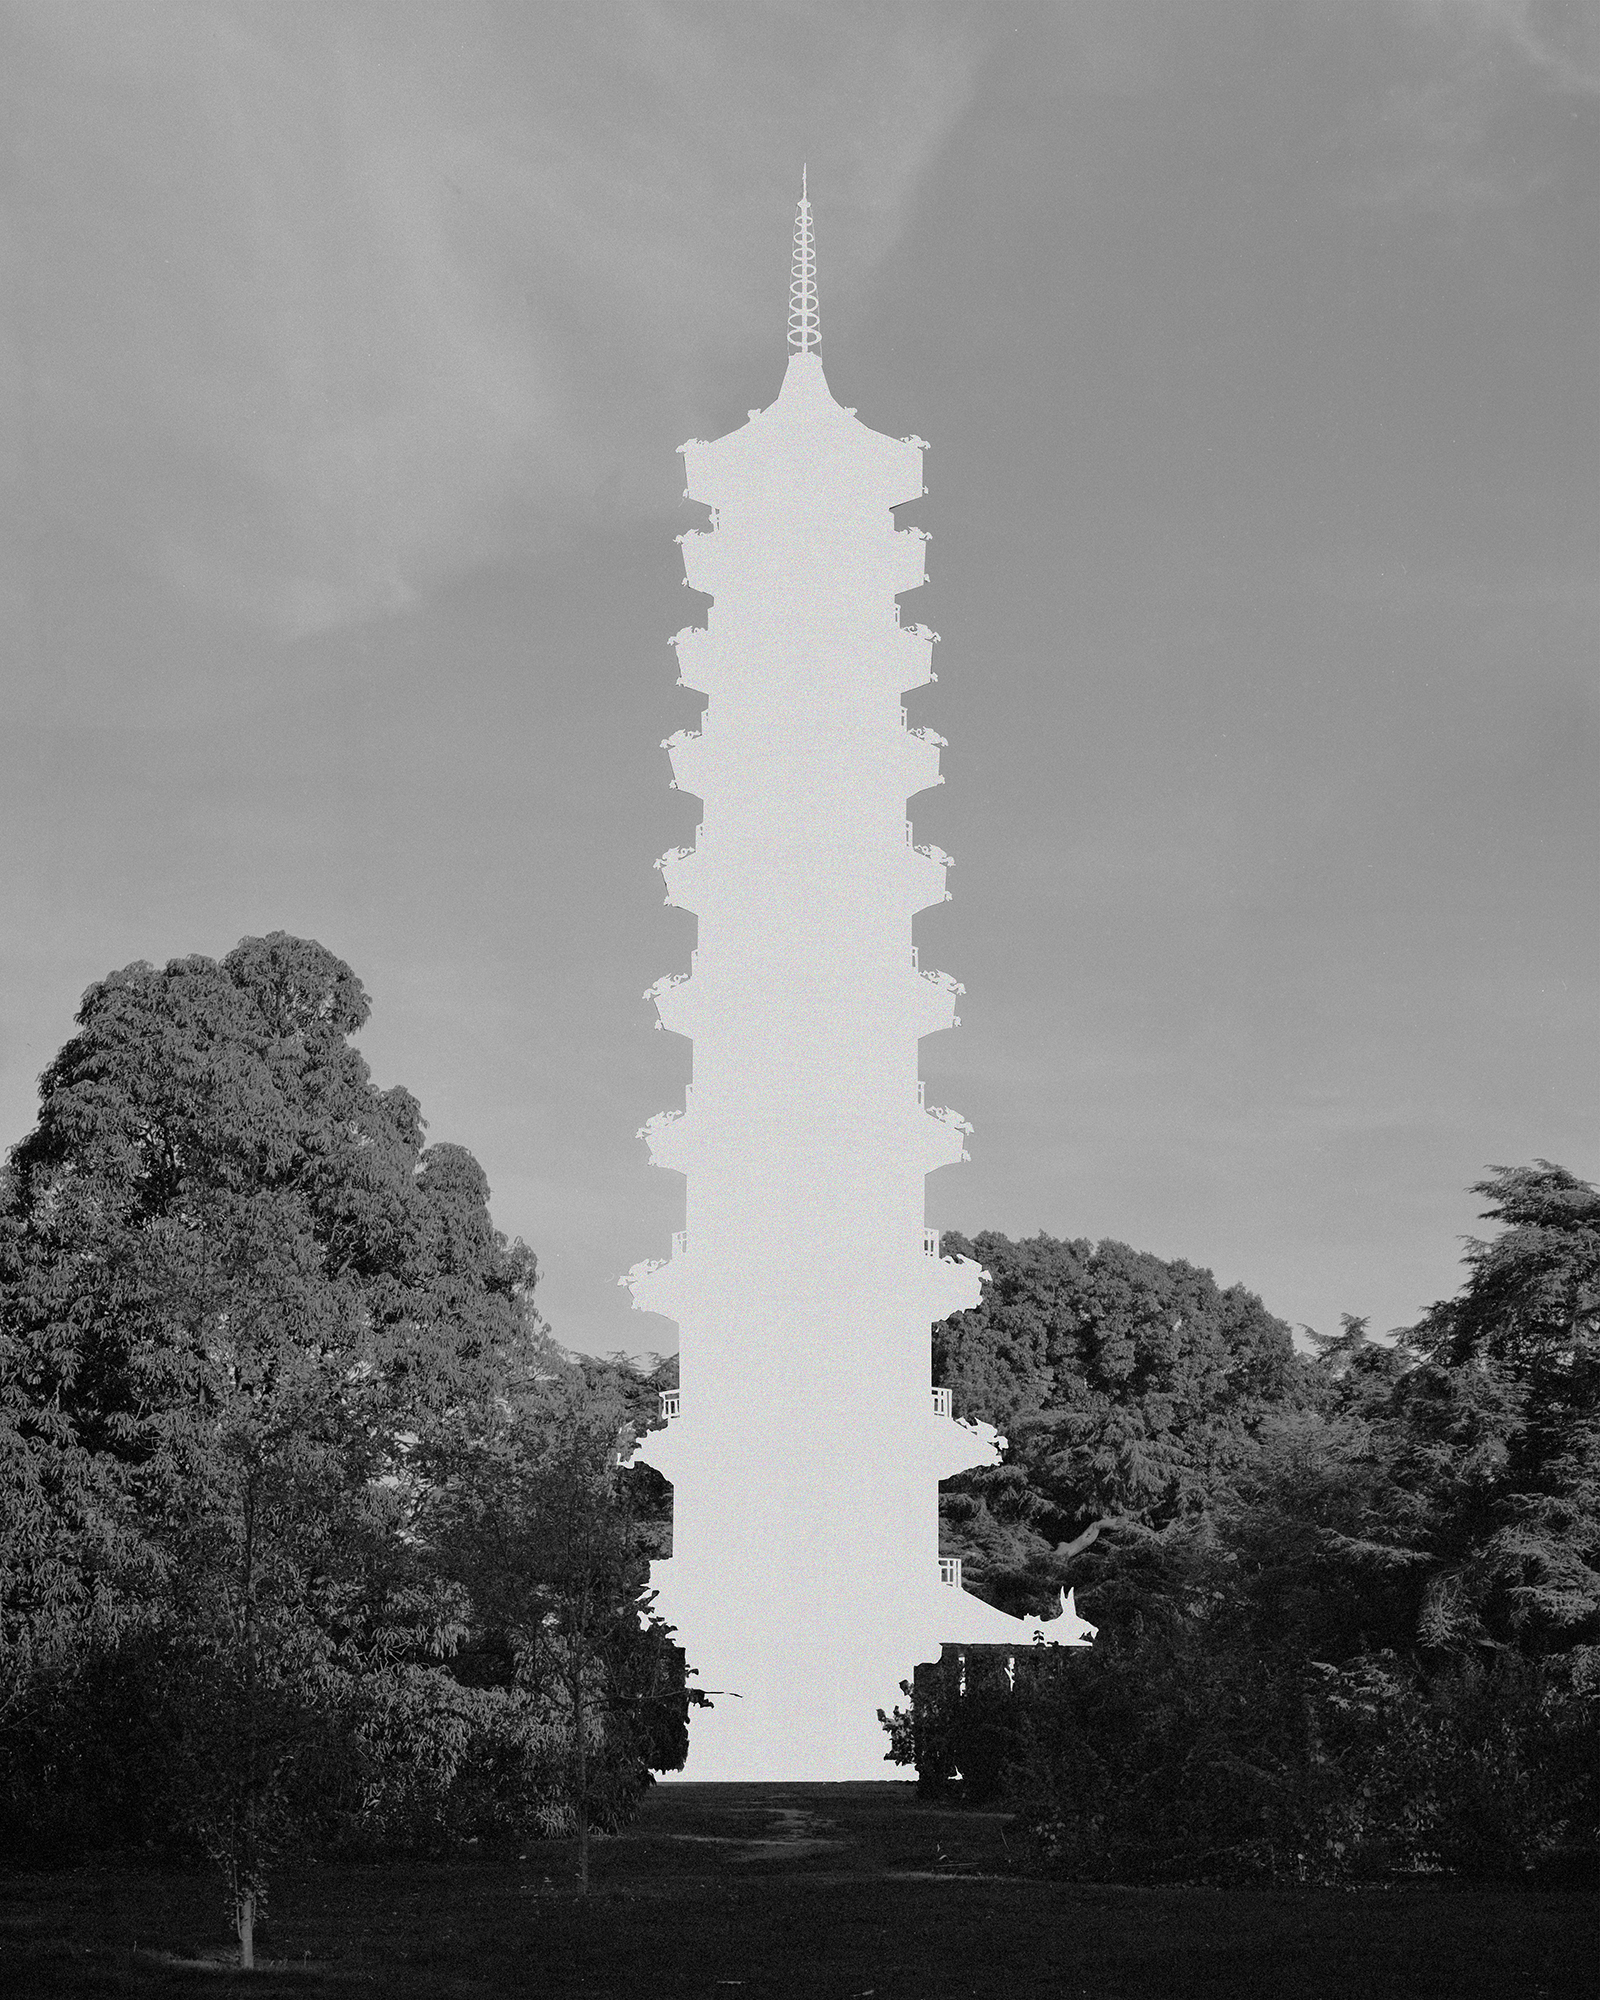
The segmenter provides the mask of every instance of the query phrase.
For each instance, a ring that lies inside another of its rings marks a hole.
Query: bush
[[[1005,1648],[946,1649],[939,1663],[917,1668],[910,1707],[886,1719],[899,1760],[916,1762],[921,1788],[975,1804],[1009,1803],[1038,1864],[1072,1879],[1129,1882],[1193,1880],[1339,1882],[1431,1874],[1500,1882],[1583,1878],[1600,1854],[1600,1714],[1594,1649],[1556,1662],[1527,1662],[1512,1655],[1448,1661],[1432,1673],[1392,1652],[1292,1669],[1228,1643],[1229,1634],[1148,1630],[1106,1634],[1091,1654],[1019,1650],[1008,1677]]]

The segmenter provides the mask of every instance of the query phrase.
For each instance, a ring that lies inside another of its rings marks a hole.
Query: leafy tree
[[[1200,1514],[1247,1462],[1264,1411],[1305,1391],[1288,1328],[1240,1286],[1221,1291],[1210,1274],[1180,1261],[1169,1263],[1109,1240],[1097,1246],[1040,1235],[1021,1243],[988,1232],[973,1239],[947,1238],[954,1251],[977,1258],[990,1273],[980,1305],[935,1330],[934,1377],[952,1388],[958,1413],[996,1424],[1011,1440],[1005,1465],[964,1475],[945,1488],[943,1543],[970,1563],[974,1582],[1011,1609],[1042,1610],[1067,1579],[1066,1568],[1106,1528],[1155,1531]]]
[[[573,1366],[521,1396],[471,1413],[434,1453],[422,1526],[445,1573],[464,1581],[474,1608],[479,1673],[542,1698],[560,1717],[568,1758],[565,1822],[577,1833],[579,1893],[588,1892],[590,1824],[615,1825],[649,1781],[649,1771],[680,1767],[687,1751],[687,1695],[682,1660],[665,1627],[649,1616],[644,1593],[648,1560],[634,1521],[621,1460],[633,1446],[635,1403],[605,1366]]]
[[[189,1774],[188,1817],[227,1869],[245,1959],[273,1845],[294,1824],[298,1781],[352,1677],[400,1657],[439,1658],[459,1632],[459,1600],[416,1560],[406,1538],[411,1455],[462,1403],[489,1398],[552,1351],[532,1305],[535,1259],[492,1229],[483,1173],[460,1147],[424,1147],[420,1108],[405,1090],[377,1091],[351,1039],[368,1017],[367,999],[353,973],[320,945],[277,934],[244,941],[220,963],[197,957],[125,969],[88,990],[74,1036],[43,1075],[39,1123],[11,1154],[0,1213],[0,1332],[6,1360],[4,1463],[11,1542],[31,1516],[48,1519],[43,1558],[9,1561],[4,1612],[12,1682],[38,1677],[46,1635],[95,1614],[106,1633],[136,1611],[161,1651],[177,1768]]]

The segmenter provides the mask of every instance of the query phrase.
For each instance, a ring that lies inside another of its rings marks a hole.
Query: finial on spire
[[[807,190],[807,168],[803,163],[801,196],[798,206],[791,280],[788,343],[790,349],[803,353],[818,346],[820,337],[815,280],[815,263],[811,211]]]

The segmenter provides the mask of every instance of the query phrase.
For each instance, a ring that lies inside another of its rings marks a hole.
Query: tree
[[[1467,1243],[1467,1281],[1457,1297],[1434,1305],[1408,1336],[1423,1359],[1397,1386],[1395,1413],[1398,1482],[1427,1515],[1435,1568],[1426,1615],[1428,1640],[1434,1644],[1508,1643],[1529,1654],[1561,1654],[1600,1643],[1600,1192],[1562,1168],[1541,1160],[1526,1169],[1495,1168],[1473,1191],[1488,1198],[1486,1217],[1503,1225],[1494,1241]]]
[[[403,1655],[438,1659],[455,1642],[460,1606],[407,1543],[411,1455],[461,1406],[503,1392],[552,1350],[532,1305],[536,1260],[492,1229],[483,1172],[460,1147],[424,1147],[420,1108],[405,1090],[377,1091],[352,1040],[370,1011],[355,974],[320,945],[280,934],[244,941],[220,963],[197,957],[117,972],[86,993],[75,1035],[43,1075],[38,1126],[13,1150],[0,1201],[0,1334],[8,1367],[2,1447],[12,1523],[47,1517],[44,1557],[9,1565],[5,1617],[13,1680],[37,1674],[42,1632],[103,1605],[136,1609],[173,1690],[162,1719],[188,1783],[187,1817],[226,1868],[245,1962],[273,1847],[304,1807],[296,1782],[354,1679]]]
[[[953,1251],[978,1259],[990,1274],[979,1306],[935,1328],[934,1378],[953,1389],[957,1413],[996,1424],[1011,1440],[1005,1464],[950,1481],[942,1498],[945,1541],[971,1564],[973,1579],[1013,1610],[1042,1610],[1067,1580],[1067,1565],[1108,1526],[1153,1532],[1200,1514],[1249,1460],[1256,1428],[1266,1410],[1305,1391],[1288,1328],[1241,1286],[1221,1290],[1209,1273],[1181,1261],[1169,1263],[1110,1240],[1095,1245],[1040,1236],[1020,1243],[988,1232],[973,1239],[945,1238]]]
[[[469,1415],[433,1455],[423,1526],[438,1562],[466,1586],[475,1611],[479,1652],[499,1661],[502,1682],[546,1696],[559,1688],[567,1746],[569,1823],[578,1841],[578,1891],[588,1892],[590,1823],[615,1824],[656,1769],[681,1767],[687,1747],[687,1707],[682,1661],[665,1627],[649,1616],[645,1599],[646,1559],[631,1511],[621,1461],[634,1443],[629,1401],[602,1364],[566,1368],[515,1400],[502,1400]]]
[[[1076,1579],[1102,1630],[1092,1654],[1060,1664],[1018,1660],[1015,1680],[968,1655],[965,1692],[949,1661],[919,1672],[911,1709],[889,1719],[899,1749],[933,1772],[956,1763],[1003,1790],[1051,1863],[1068,1872],[1143,1880],[1178,1873],[1341,1879],[1416,1869],[1524,1880],[1531,1871],[1593,1870],[1600,1838],[1600,1476],[1596,1405],[1600,1270],[1600,1195],[1566,1171],[1543,1161],[1481,1182],[1498,1235],[1468,1245],[1465,1285],[1392,1343],[1350,1315],[1310,1363],[1258,1370],[1246,1396],[1185,1392],[1171,1404],[1171,1438],[1153,1421],[1172,1362],[1156,1328],[1128,1329],[1141,1271],[1115,1259],[1113,1285],[1090,1289],[1090,1253],[1044,1258],[1059,1286],[1047,1309],[979,1333],[974,1374],[1025,1381],[1014,1355],[1076,1352],[1091,1389],[1110,1349],[1127,1403],[1121,1434],[1142,1442],[1143,1469],[1169,1467],[1166,1488],[1136,1507],[1139,1459],[1075,1457],[1082,1431],[1039,1412],[1069,1447],[1060,1461],[1036,1453],[1019,1396],[1010,1519],[1043,1539],[1066,1514],[1058,1499],[1106,1477],[1127,1482],[1117,1531],[1079,1549]],[[1037,1308],[1045,1285],[1031,1269],[1013,1281],[1023,1309]]]

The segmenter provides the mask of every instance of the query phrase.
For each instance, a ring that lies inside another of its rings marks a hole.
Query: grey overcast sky
[[[930,583],[905,605],[944,637],[912,715],[949,738],[946,786],[915,801],[917,832],[954,852],[953,901],[917,920],[923,958],[966,981],[962,1028],[923,1044],[930,1092],[973,1120],[972,1162],[931,1177],[930,1223],[1121,1239],[1246,1282],[1291,1322],[1402,1324],[1455,1285],[1484,1167],[1545,1157],[1597,1174],[1597,213],[1598,14],[1582,0],[832,0],[5,0],[0,602],[7,718],[0,747],[0,1140],[19,1139],[84,988],[109,970],[287,928],[345,956],[373,996],[366,1057],[487,1167],[497,1221],[540,1253],[543,1307],[569,1346],[670,1350],[670,1324],[631,1313],[616,1276],[679,1226],[682,1181],[648,1167],[636,1127],[680,1096],[688,1045],[655,1033],[642,989],[687,960],[694,920],[662,906],[654,856],[691,835],[698,808],[670,790],[660,739],[695,716],[666,640],[704,602],[681,589],[682,439],[729,431],[781,383],[793,199],[808,159],[829,383],[876,430],[928,437]]]

